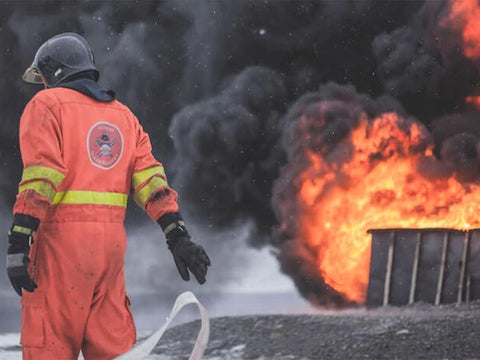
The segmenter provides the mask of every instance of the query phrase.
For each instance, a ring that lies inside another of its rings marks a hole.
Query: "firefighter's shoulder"
[[[46,106],[52,108],[59,106],[66,105],[70,103],[74,103],[78,104],[85,103],[98,103],[98,101],[76,90],[65,87],[54,87],[40,90],[35,95],[30,101],[33,102],[42,103]],[[115,100],[111,102],[110,101],[110,105],[116,107],[127,108],[119,102]]]
[[[50,97],[49,94],[48,94],[51,89],[43,89],[39,91],[30,99],[29,103],[30,102],[48,102]]]
[[[43,89],[36,93],[32,100],[43,102],[47,105],[59,104],[74,101],[78,101],[80,98],[87,97],[75,90],[63,87],[55,87],[53,88],[49,88]]]
[[[37,104],[35,105],[42,104],[51,109],[55,107],[55,105],[59,104],[63,101],[61,101],[61,97],[58,96],[58,89],[56,88],[50,88],[48,89],[43,89],[37,92],[32,98],[29,102],[29,104]]]
[[[25,107],[23,114],[29,114],[33,111],[34,113],[40,111],[41,108],[47,108],[54,113],[55,103],[56,103],[55,98],[52,97],[50,93],[50,89],[44,89],[46,90],[41,90],[34,95],[28,102]]]
[[[63,105],[67,105],[72,102],[77,103],[88,103],[93,102],[99,105],[98,101],[73,89],[62,87],[54,87],[40,90],[30,101],[30,103],[42,104],[50,109],[55,115]],[[114,100],[103,104],[108,104],[107,106],[115,108],[123,112],[130,121],[139,122],[133,113],[130,108],[115,98]]]

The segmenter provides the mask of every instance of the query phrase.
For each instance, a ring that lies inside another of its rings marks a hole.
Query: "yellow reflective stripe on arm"
[[[167,236],[171,231],[177,227],[179,226],[177,225],[185,226],[185,225],[184,221],[177,221],[179,222],[175,222],[166,227],[164,231],[163,231],[165,236]]]
[[[147,184],[138,191],[135,194],[135,199],[137,202],[141,207],[145,207],[145,205],[147,201],[154,192],[160,188],[168,186],[166,180],[160,177],[153,177]]]
[[[149,168],[137,172],[133,175],[132,180],[132,184],[134,189],[135,189],[150,178],[154,176],[159,175],[165,178],[166,178],[163,166],[157,166]]]
[[[51,183],[45,181],[39,180],[37,181],[32,181],[27,183],[20,186],[19,187],[19,194],[24,191],[30,189],[47,198],[51,201],[54,199],[56,192]]]
[[[35,231],[31,229],[23,227],[18,225],[14,225],[12,229],[13,232],[21,233],[29,236],[33,236],[35,233]]]
[[[60,172],[54,169],[46,167],[40,166],[31,166],[23,170],[22,179],[21,181],[40,179],[47,179],[49,180],[58,187],[63,180],[65,176]]]
[[[90,191],[74,190],[63,192],[57,193],[53,201],[54,204],[84,204],[105,205],[127,207],[128,196],[127,194],[110,192],[98,192]]]

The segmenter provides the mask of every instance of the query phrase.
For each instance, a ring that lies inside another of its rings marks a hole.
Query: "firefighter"
[[[129,194],[161,226],[181,277],[189,281],[189,270],[200,284],[204,283],[210,261],[202,246],[192,241],[179,212],[176,192],[168,185],[163,166],[153,157],[149,138],[132,112],[116,99],[113,92],[103,90],[98,84],[99,73],[95,65],[93,52],[84,38],[74,33],[62,33],[51,38],[38,49],[32,64],[22,77],[28,83],[43,83],[46,89],[38,92],[25,107],[20,122],[19,134],[21,155],[24,167],[13,212],[13,224],[8,234],[7,273],[16,292],[21,296],[22,310],[21,343],[23,347],[23,358],[36,360],[77,359],[80,349],[86,359],[110,359],[129,350],[136,341],[136,333],[124,281],[124,258],[126,247],[126,236],[123,223]]]

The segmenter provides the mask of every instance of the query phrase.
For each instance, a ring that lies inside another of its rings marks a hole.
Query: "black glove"
[[[158,221],[162,227],[166,236],[168,247],[172,254],[179,273],[184,281],[188,281],[190,277],[188,269],[190,270],[200,284],[203,284],[206,280],[207,268],[211,263],[209,258],[204,249],[201,245],[190,240],[190,236],[185,228],[183,220],[179,213],[170,213],[161,217]]]
[[[13,224],[8,234],[9,246],[7,250],[7,274],[14,289],[21,297],[22,293],[22,288],[32,293],[38,285],[31,279],[27,271],[30,261],[28,257],[30,246],[33,243],[32,238],[35,232],[38,227],[39,221],[35,218],[28,215],[19,214],[15,214]]]
[[[188,270],[190,270],[200,284],[203,284],[206,280],[207,268],[211,263],[205,251],[201,245],[191,241],[189,237],[183,236],[168,239],[167,241],[168,247],[172,253],[177,268],[183,280],[188,281],[189,279],[189,274]]]

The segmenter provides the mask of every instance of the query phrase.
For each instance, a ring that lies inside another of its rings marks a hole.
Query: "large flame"
[[[462,229],[480,226],[480,188],[475,185],[464,186],[452,177],[434,180],[430,180],[420,174],[419,165],[437,161],[431,154],[431,148],[418,150],[418,146],[423,142],[426,131],[420,124],[402,119],[393,113],[388,113],[372,121],[360,120],[360,124],[341,145],[348,160],[334,163],[315,153],[307,154],[312,165],[301,174],[300,200],[301,216],[300,236],[316,251],[318,270],[327,284],[341,293],[350,301],[365,302],[368,280],[370,256],[370,237],[367,233],[368,229],[393,227],[424,228],[437,227]]]

